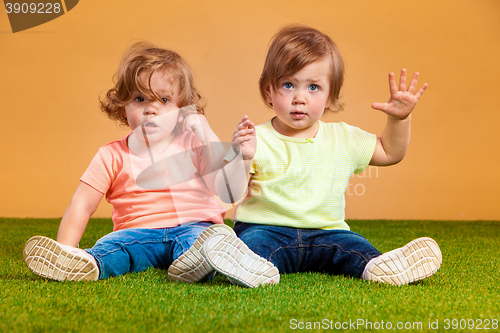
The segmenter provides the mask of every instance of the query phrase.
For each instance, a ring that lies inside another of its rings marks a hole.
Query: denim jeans
[[[279,269],[280,273],[313,272],[323,272],[334,275],[345,275],[360,278],[366,265],[372,258],[378,257],[381,253],[363,237],[356,233],[346,230],[300,229],[296,228],[236,222],[234,230],[240,239],[254,252],[270,261]]]
[[[190,248],[201,232],[212,224],[211,222],[196,222],[192,223],[185,223],[175,227],[159,229],[148,229],[138,228],[126,229],[115,231],[99,239],[93,247],[85,250],[97,259],[100,270],[100,274],[99,279],[105,279],[111,276],[118,276],[130,272],[136,272],[143,271],[150,267],[167,269],[172,262]]]

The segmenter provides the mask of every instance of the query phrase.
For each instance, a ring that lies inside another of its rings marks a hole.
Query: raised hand
[[[235,153],[242,153],[243,160],[248,160],[253,159],[254,155],[255,155],[257,142],[255,130],[255,125],[249,120],[248,116],[244,116],[240,121],[238,125],[233,134],[232,141],[232,148]]]
[[[384,112],[390,117],[397,120],[402,120],[408,117],[427,88],[428,84],[424,83],[422,87],[416,91],[416,89],[419,73],[415,72],[408,88],[408,90],[406,84],[406,69],[402,69],[400,78],[399,89],[397,86],[394,73],[389,74],[390,99],[385,103],[373,103],[371,108]]]
[[[193,132],[203,145],[209,142],[214,140],[214,133],[211,128],[205,116],[201,114],[191,114],[183,119],[183,131],[189,131]]]

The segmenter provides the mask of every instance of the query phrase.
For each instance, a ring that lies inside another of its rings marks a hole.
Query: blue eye
[[[143,97],[139,96],[134,99],[134,100],[138,102],[143,102],[145,99]]]
[[[319,86],[315,84],[311,84],[309,87],[309,88],[311,91],[315,91],[319,90]]]
[[[282,85],[285,89],[291,89],[293,88],[293,84],[289,83],[291,82],[287,82]]]

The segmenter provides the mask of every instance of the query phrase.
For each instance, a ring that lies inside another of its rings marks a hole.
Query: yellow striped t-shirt
[[[376,136],[344,123],[325,123],[319,120],[319,129],[315,138],[295,138],[282,135],[275,130],[270,120],[256,127],[257,141],[257,148],[252,167],[248,195],[238,206],[233,219],[242,222],[301,228],[336,229],[350,229],[344,220],[345,194],[349,180],[353,173],[359,174],[368,166],[376,146]]]

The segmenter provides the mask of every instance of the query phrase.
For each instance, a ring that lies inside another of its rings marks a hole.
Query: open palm
[[[408,117],[416,105],[419,99],[425,91],[428,86],[426,82],[421,88],[416,91],[416,89],[419,73],[415,72],[408,88],[408,90],[406,84],[406,69],[402,69],[401,72],[399,87],[397,86],[394,73],[389,73],[389,86],[391,95],[389,101],[385,103],[373,103],[372,108],[382,111],[392,118],[401,120]]]

